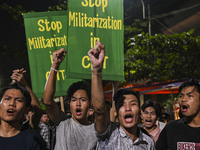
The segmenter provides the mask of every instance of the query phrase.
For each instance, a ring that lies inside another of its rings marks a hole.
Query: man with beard
[[[156,144],[156,150],[168,150],[166,149],[173,150],[181,150],[196,149],[194,150],[200,149],[200,85],[198,81],[194,79],[190,79],[186,81],[179,87],[179,102],[181,111],[184,117],[178,120],[174,120],[169,122],[162,131]]]
[[[61,63],[65,57],[66,52],[63,48],[53,52],[53,61],[48,79],[46,85],[44,95],[44,103],[46,107],[46,111],[50,119],[53,123],[56,128],[56,137],[55,150],[79,150],[77,149],[91,150],[96,149],[97,145],[97,139],[95,134],[94,125],[89,122],[87,116],[88,111],[90,107],[91,91],[89,85],[83,82],[79,82],[72,84],[69,88],[67,92],[67,97],[70,101],[70,108],[72,115],[71,119],[63,112],[59,108],[54,100],[54,97],[56,85],[56,80],[57,72]]]
[[[140,115],[140,105],[139,94],[131,90],[122,89],[117,92],[114,97],[116,107],[117,115],[119,123],[115,122],[115,123],[110,122],[110,118],[109,111],[106,106],[107,105],[104,96],[102,81],[102,68],[105,54],[104,47],[100,42],[97,42],[95,47],[91,49],[88,53],[92,66],[93,66],[92,71],[92,101],[95,114],[96,128],[99,144],[101,149],[112,150],[127,150],[131,149],[136,150],[154,150],[154,143],[152,139],[141,131],[137,126]]]

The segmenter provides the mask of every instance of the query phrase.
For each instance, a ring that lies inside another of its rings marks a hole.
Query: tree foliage
[[[52,11],[61,10],[67,10],[67,8],[68,0],[59,0],[59,1],[58,5],[50,6],[49,5],[48,10]]]
[[[129,45],[132,42],[132,47],[126,52],[125,57],[125,75],[126,81],[137,81],[143,79],[151,79],[152,82],[157,81],[164,81],[171,80],[184,79],[190,77],[195,77],[199,78],[200,74],[200,60],[199,62],[200,54],[200,36],[194,37],[192,34],[193,30],[189,31],[191,32],[179,34],[167,35],[158,34],[153,36],[149,36],[148,34],[143,32],[142,34],[136,35],[132,38],[133,41],[129,41]]]
[[[133,37],[133,35],[135,35],[139,34],[143,32],[148,32],[147,25],[148,27],[148,22],[144,20],[136,19],[133,21],[135,22],[130,25],[125,25],[124,28],[124,44],[125,48],[124,46],[125,52],[127,52],[125,51],[131,47],[127,44],[127,41],[131,40],[129,39]]]

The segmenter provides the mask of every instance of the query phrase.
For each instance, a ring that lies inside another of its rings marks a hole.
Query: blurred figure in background
[[[160,127],[159,120],[158,122],[159,117],[161,114],[161,108],[160,104],[155,102],[151,100],[146,100],[148,101],[145,101],[143,105],[141,107],[141,116],[143,123],[143,127],[153,139],[156,144],[156,142],[159,136],[162,129]]]
[[[169,114],[165,112],[165,108],[163,106],[161,109],[161,116],[159,117],[159,121],[166,123],[170,121],[171,119],[171,118]]]
[[[171,112],[171,116],[172,120],[176,120],[180,119],[180,115],[179,117],[180,111],[180,106],[178,102],[176,102],[178,101],[174,102],[173,107],[173,111]]]
[[[49,122],[49,118],[46,112],[47,111],[43,111],[42,117],[40,118],[40,122],[38,126],[39,130],[40,130],[40,134],[46,143],[47,147],[47,149],[50,149],[50,135]]]

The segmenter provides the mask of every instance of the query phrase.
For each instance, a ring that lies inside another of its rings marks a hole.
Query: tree
[[[47,7],[49,8],[47,9],[51,11],[62,10],[67,10],[68,0],[59,0],[59,3],[56,5]]]
[[[151,79],[151,82],[159,81],[176,80],[185,79],[189,77],[193,77],[200,78],[200,64],[199,60],[200,56],[200,36],[195,37],[191,34],[195,31],[191,30],[190,32],[186,33],[169,35],[165,36],[166,35],[159,34],[152,36],[148,36],[150,35],[144,33],[137,35],[133,37],[134,40],[132,44],[135,44],[125,53],[125,78],[127,82],[136,81],[144,79]]]
[[[137,35],[143,32],[148,32],[147,28],[148,24],[148,22],[144,20],[136,19],[135,19],[133,23],[130,25],[125,25],[124,28],[124,49],[126,53],[126,50],[130,48],[130,45],[127,44],[127,41],[130,42],[130,39],[134,36],[132,35]]]

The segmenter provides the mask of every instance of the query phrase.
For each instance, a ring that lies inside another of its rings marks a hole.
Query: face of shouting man
[[[118,117],[120,124],[122,128],[127,129],[134,127],[136,127],[138,122],[140,113],[140,109],[137,97],[131,94],[127,94],[129,95],[123,95],[124,99],[123,103],[119,108],[118,113]]]
[[[156,122],[158,118],[156,114],[156,112],[155,108],[154,108],[150,106],[148,107],[147,107],[143,110],[145,111],[141,111],[141,117],[143,121],[143,123],[145,127],[146,130],[147,128],[147,132],[149,129],[149,131],[153,131],[156,127]]]
[[[4,94],[1,100],[0,105],[0,115],[1,121],[10,122],[10,123],[19,122],[22,118],[26,111],[26,101],[24,96],[20,90],[16,89],[8,89]]]
[[[70,108],[72,115],[73,119],[77,122],[81,123],[82,124],[87,124],[88,120],[87,119],[87,114],[90,104],[89,99],[87,95],[87,92],[84,90],[80,89],[75,92],[71,98],[70,104]]]
[[[184,116],[189,117],[195,118],[196,116],[200,114],[200,96],[195,87],[196,86],[188,86],[184,88],[183,88],[179,94],[179,99],[180,107],[181,111]]]

